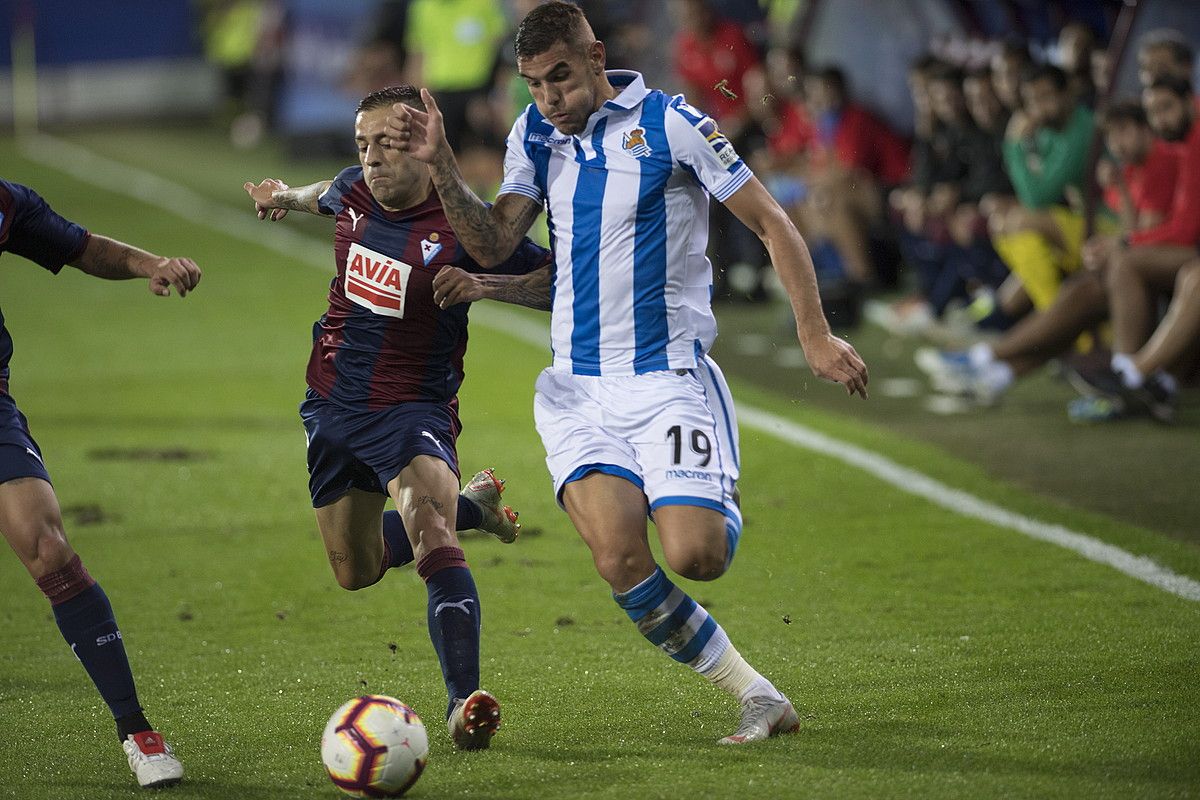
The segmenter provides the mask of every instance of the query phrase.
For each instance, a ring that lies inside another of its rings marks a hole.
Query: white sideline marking
[[[1019,514],[954,488],[877,453],[834,438],[769,412],[739,401],[737,411],[741,425],[854,466],[903,491],[925,499],[948,510],[1073,551],[1087,559],[1111,567],[1131,577],[1188,600],[1200,602],[1200,581],[1174,572],[1147,557],[1135,555],[1094,537]],[[228,236],[261,245],[326,272],[331,269],[327,243],[257,219],[252,215],[248,197],[245,212],[218,206],[184,186],[138,168],[116,162],[68,142],[43,135],[37,139],[20,141],[17,146],[24,157],[84,182],[153,205]],[[549,348],[549,325],[505,310],[499,305],[481,304],[472,309],[473,320],[539,348]]]

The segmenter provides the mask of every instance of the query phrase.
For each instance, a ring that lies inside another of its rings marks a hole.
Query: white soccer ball
[[[332,716],[326,726],[321,741],[321,752],[323,763],[333,783],[349,795],[357,797],[400,797],[417,781],[425,766],[428,754],[428,739],[426,729],[418,716],[409,706],[394,698],[381,695],[368,695],[353,699],[341,706]]]

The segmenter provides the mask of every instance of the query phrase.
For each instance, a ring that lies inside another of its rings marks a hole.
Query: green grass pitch
[[[714,742],[737,724],[735,703],[645,643],[616,607],[552,494],[531,418],[532,384],[548,353],[491,327],[473,327],[463,398],[463,470],[497,466],[528,529],[511,547],[477,535],[463,537],[483,600],[483,677],[504,706],[505,725],[487,753],[454,752],[441,722],[445,694],[425,626],[425,592],[411,569],[394,571],[379,585],[355,594],[338,589],[326,564],[308,500],[299,416],[311,322],[322,312],[329,274],[157,208],[80,182],[23,156],[11,140],[0,139],[4,177],[34,185],[62,212],[93,229],[163,253],[194,256],[206,272],[198,291],[186,300],[154,298],[141,283],[106,284],[69,269],[56,279],[11,254],[0,260],[0,301],[16,343],[11,387],[47,457],[74,545],[113,601],[148,714],[175,746],[188,772],[172,798],[336,798],[318,760],[318,738],[329,713],[358,692],[390,693],[413,705],[431,728],[431,757],[413,798],[1186,797],[1200,795],[1200,606],[1048,544],[951,513],[845,466],[755,432],[743,431],[745,535],[732,571],[712,584],[681,583],[725,626],[739,650],[792,697],[804,721],[800,734],[744,748],[718,748]],[[53,625],[48,605],[12,556],[0,557],[0,797],[101,799],[137,796],[106,710]],[[1200,554],[1194,546],[1031,497],[919,443],[735,383],[735,397],[875,450],[1006,507],[1091,533],[1192,577],[1200,576]],[[276,175],[297,183],[326,176],[335,165],[288,166],[272,152],[230,153],[213,137],[177,129],[75,137],[96,151],[187,185],[217,206],[246,211],[241,180]],[[329,251],[327,226],[288,220],[320,253]]]

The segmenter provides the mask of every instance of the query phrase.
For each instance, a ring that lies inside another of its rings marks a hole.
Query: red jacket
[[[818,139],[826,151],[826,157],[831,155],[844,167],[861,169],[871,174],[884,184],[894,185],[904,182],[909,174],[909,143],[883,122],[864,108],[848,102],[841,110],[833,131],[832,141],[822,141],[821,124],[817,122]]]
[[[1181,144],[1178,176],[1172,205],[1164,222],[1147,230],[1135,232],[1130,238],[1131,245],[1175,245],[1191,247],[1200,243],[1200,117],[1193,121],[1186,139]]]

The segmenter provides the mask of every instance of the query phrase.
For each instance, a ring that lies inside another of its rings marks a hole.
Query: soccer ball
[[[368,695],[353,699],[341,706],[332,716],[326,726],[321,741],[322,760],[333,783],[348,794],[357,797],[400,797],[417,781],[425,766],[428,753],[428,739],[426,729],[418,716],[409,706],[394,698],[381,695]]]

